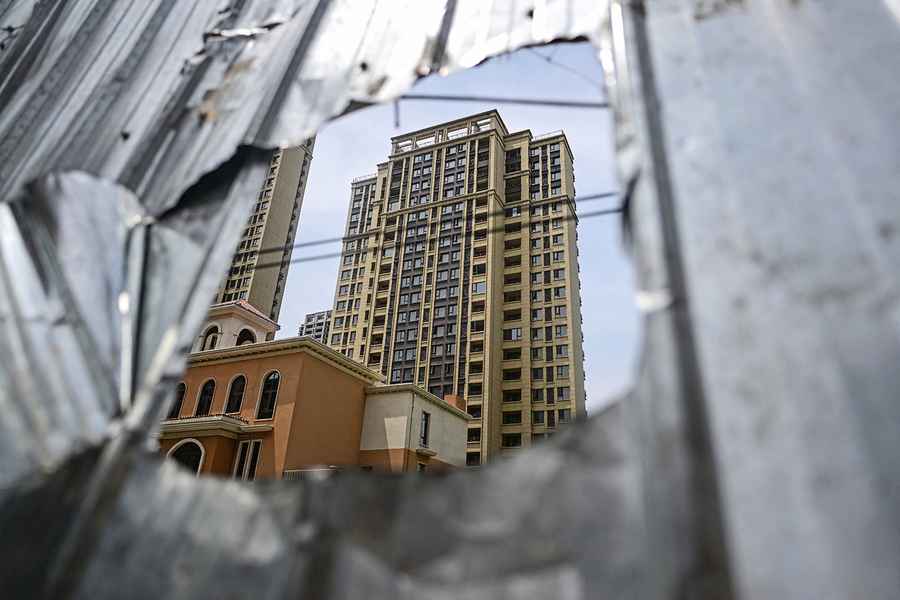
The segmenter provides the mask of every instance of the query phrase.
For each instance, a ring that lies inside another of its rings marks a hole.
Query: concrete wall
[[[396,470],[398,457],[404,457],[403,453],[394,452],[403,449],[412,451],[403,467],[409,470],[415,470],[414,461],[442,463],[446,465],[461,466],[465,464],[466,433],[467,419],[444,407],[408,390],[394,392],[369,394],[366,404],[360,447],[361,464],[373,464],[379,460],[377,451],[389,450],[392,454],[391,467]],[[430,423],[428,449],[435,451],[436,455],[430,458],[425,455],[416,455],[414,451],[418,448],[422,411],[430,413]]]
[[[357,466],[359,459],[360,437],[363,424],[366,383],[325,362],[308,355],[301,355],[301,375],[296,397],[284,400],[289,404],[291,421],[287,434],[285,453],[279,466],[280,472],[318,465]]]

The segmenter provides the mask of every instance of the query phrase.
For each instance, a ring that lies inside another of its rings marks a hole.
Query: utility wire
[[[343,241],[346,236],[326,238],[304,242],[297,243],[292,245],[266,247],[257,251],[258,256],[259,255],[313,246],[335,243]],[[575,197],[576,208],[584,203],[618,196],[618,192],[605,192]],[[489,216],[499,216],[505,214],[506,208],[485,213]],[[428,205],[423,205],[419,208],[416,208],[416,213],[420,210],[428,210]],[[367,234],[353,234],[363,236]]]
[[[472,102],[499,104],[514,104],[536,106],[599,109],[609,108],[609,103],[605,101],[583,101],[502,97],[486,96],[430,94],[403,94],[398,100],[445,101]]]
[[[343,251],[327,253],[296,258],[286,262],[279,261],[257,264],[251,270],[257,270],[278,267],[289,264],[296,264],[339,257],[343,255]],[[579,220],[579,221],[602,216],[607,216],[622,213],[624,208],[619,207],[598,210],[580,215],[557,217],[564,221]],[[360,248],[361,252],[370,250],[377,253],[385,246],[404,247],[421,242],[422,240],[405,240],[392,240],[382,241],[364,249]],[[505,226],[487,229],[489,233],[505,232]],[[399,233],[403,228],[398,228]]]
[[[525,48],[529,51],[544,61],[585,81],[596,89],[602,92],[604,90],[597,80],[563,63],[553,60],[552,56],[545,55],[531,48]]]

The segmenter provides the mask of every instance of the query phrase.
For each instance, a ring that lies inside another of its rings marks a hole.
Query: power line
[[[575,108],[602,109],[609,108],[609,103],[605,101],[587,101],[565,100],[522,98],[497,97],[491,96],[457,95],[431,94],[403,94],[398,100],[444,101],[473,102],[497,104],[512,104],[536,106]]]
[[[602,92],[603,88],[599,84],[597,80],[563,63],[553,60],[552,55],[548,56],[540,53],[532,48],[525,48],[529,51],[548,63],[556,67],[580,78],[588,83],[588,84]]]
[[[314,255],[292,259],[286,263],[282,261],[271,262],[255,265],[252,270],[257,270],[278,267],[289,264],[291,265],[296,264],[339,257],[343,255],[343,250],[341,251]],[[583,214],[563,217],[557,217],[565,221],[570,221],[575,219],[582,220],[622,213],[624,209],[621,206],[613,208],[607,209],[602,209]],[[377,252],[385,246],[405,247],[410,244],[415,244],[421,242],[421,240],[389,240],[387,244],[383,241],[367,247],[363,250]],[[486,230],[489,233],[497,233],[505,231],[505,224],[504,226],[490,228]],[[398,232],[402,230],[398,227]]]
[[[340,242],[344,241],[343,237],[333,237],[297,243],[291,245],[267,247],[257,251],[258,256],[259,255],[301,248]],[[617,196],[619,192],[605,192],[576,197],[575,202],[577,206],[589,202]],[[487,212],[487,216],[499,216],[505,213],[505,209]],[[423,205],[419,210],[427,209],[428,205]]]

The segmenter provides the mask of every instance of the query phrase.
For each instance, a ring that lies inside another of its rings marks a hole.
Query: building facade
[[[324,344],[327,344],[330,330],[331,314],[332,310],[326,310],[307,314],[298,329],[298,336],[308,336]]]
[[[394,472],[417,471],[440,471],[465,465],[467,413],[412,385],[383,385],[381,375],[306,337],[200,350],[190,356],[183,381],[176,388],[176,398],[159,430],[160,451],[196,472],[248,480],[261,478],[298,479],[323,470],[361,469]]]
[[[585,401],[573,156],[563,132],[534,137],[529,130],[509,132],[498,112],[493,110],[392,138],[392,152],[375,174],[353,180],[328,344],[343,354],[383,374],[391,384],[416,383],[438,397],[464,398],[469,414],[467,464],[474,467],[495,456],[512,453],[552,434],[558,426],[585,416]]]
[[[273,155],[268,172],[225,278],[216,295],[213,304],[245,300],[274,321],[278,320],[303,198],[313,153],[315,138],[311,138],[305,145],[277,150]]]

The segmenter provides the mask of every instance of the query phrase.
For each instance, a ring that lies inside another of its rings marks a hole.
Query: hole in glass
[[[537,444],[612,402],[628,387],[637,344],[639,323],[632,297],[632,273],[621,248],[618,186],[614,177],[611,116],[602,106],[601,70],[590,44],[574,43],[519,51],[450,77],[427,77],[397,105],[360,110],[328,124],[306,146],[276,151],[185,378],[189,397],[209,378],[229,382],[241,373],[241,400],[233,398],[235,386],[218,388],[208,406],[181,406],[180,419],[164,421],[162,439],[195,435],[183,415],[195,414],[196,427],[221,437],[234,458],[200,470],[241,479],[269,478],[302,479],[345,470],[427,472],[477,467]]]

